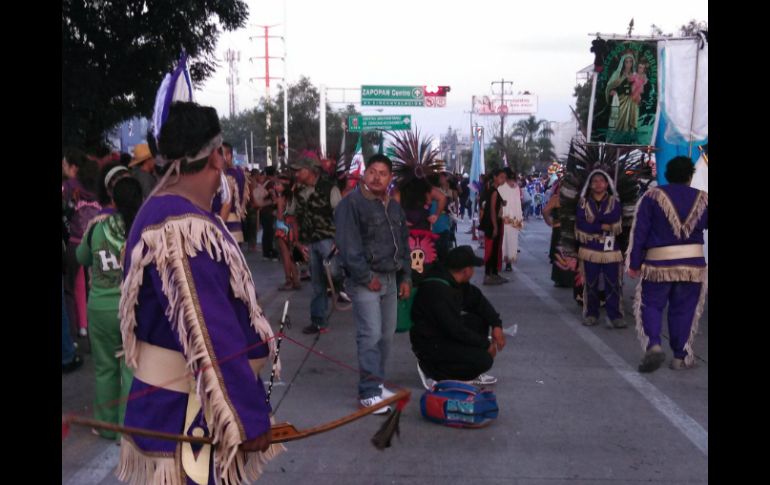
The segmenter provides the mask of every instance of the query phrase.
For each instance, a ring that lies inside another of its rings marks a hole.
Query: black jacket
[[[458,284],[444,267],[439,264],[428,271],[416,294],[411,313],[413,325],[410,331],[410,337],[413,343],[424,343],[442,341],[452,341],[485,349],[489,347],[489,339],[468,328],[463,322],[463,314],[472,313],[479,316],[484,322],[493,327],[501,327],[502,323],[499,315],[478,287],[468,283]],[[445,280],[449,285],[439,281],[427,281],[430,277]]]

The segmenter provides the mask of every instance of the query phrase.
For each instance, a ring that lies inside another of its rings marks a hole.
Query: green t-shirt
[[[94,310],[118,310],[121,291],[120,287],[122,276],[123,253],[125,246],[125,226],[121,215],[116,213],[95,224],[89,232],[85,234],[77,249],[76,255],[79,263],[86,267],[91,267],[91,285],[89,295],[88,307]]]

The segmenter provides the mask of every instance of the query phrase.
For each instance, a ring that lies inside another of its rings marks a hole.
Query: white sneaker
[[[79,336],[82,337],[86,337],[87,335],[87,329],[85,328],[80,328],[79,331]]]
[[[359,408],[365,408],[373,406],[379,404],[384,400],[381,396],[374,396],[367,399],[363,399],[359,400]],[[385,406],[372,412],[372,414],[378,415],[387,414],[391,411],[390,406]]]
[[[422,382],[422,383],[426,390],[428,390],[432,389],[436,382],[436,381],[430,378],[427,378],[418,363],[417,370],[418,368],[418,373]]]
[[[481,373],[476,379],[471,381],[472,384],[477,386],[488,385],[496,384],[498,380],[496,377],[486,374]]]
[[[393,396],[395,396],[396,393],[393,392],[386,388],[385,388],[383,384],[380,385],[381,393],[381,397],[384,399],[388,399]]]
[[[343,291],[340,291],[338,295],[338,301],[340,301],[346,303],[351,303],[352,301],[348,295]]]

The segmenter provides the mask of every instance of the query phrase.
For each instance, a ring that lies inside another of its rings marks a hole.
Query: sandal
[[[676,371],[687,370],[695,368],[697,364],[693,363],[689,365],[686,364],[683,359],[674,358],[670,363],[669,368]]]
[[[649,373],[654,371],[658,369],[665,360],[665,354],[661,350],[655,351],[648,350],[638,367],[638,371],[642,373]]]

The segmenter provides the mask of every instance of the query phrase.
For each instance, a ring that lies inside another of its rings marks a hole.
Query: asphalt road
[[[267,465],[261,484],[505,484],[532,485],[628,483],[691,484],[708,483],[708,304],[694,345],[698,368],[674,373],[665,366],[651,375],[635,372],[642,353],[633,325],[632,302],[636,282],[626,278],[623,303],[629,328],[610,330],[601,325],[589,328],[580,325],[581,309],[573,302],[571,290],[552,287],[547,253],[551,230],[540,220],[531,218],[522,234],[520,258],[508,284],[482,288],[502,316],[509,341],[490,372],[500,379],[495,388],[500,408],[499,418],[489,427],[477,430],[457,430],[433,424],[419,416],[419,398],[423,393],[407,334],[397,334],[388,370],[388,386],[410,388],[413,396],[401,419],[401,434],[386,451],[377,451],[369,442],[384,418],[370,416],[318,436],[287,444],[288,451]],[[282,346],[283,380],[275,385],[272,400],[278,422],[289,421],[301,429],[346,416],[356,410],[356,373],[317,355],[310,355],[295,379],[296,371],[308,354],[305,349],[286,339]],[[62,446],[62,484],[119,484],[113,473],[120,447],[91,434],[88,429],[74,427]],[[247,254],[262,305],[272,322],[277,322],[286,297],[291,297],[290,314],[293,324],[286,334],[304,345],[312,345],[314,338],[299,332],[309,321],[310,284],[298,292],[284,293],[275,290],[283,280],[280,263],[263,261],[257,254]],[[330,332],[321,336],[314,350],[356,368],[355,330],[350,311],[332,314]],[[73,374],[62,376],[62,412],[89,412],[93,389],[93,370],[88,352],[85,366]],[[465,221],[458,232],[459,243],[471,243]],[[480,286],[484,273],[479,267],[473,281]],[[87,342],[81,340],[81,349],[87,353]],[[672,355],[663,339],[669,360]]]

